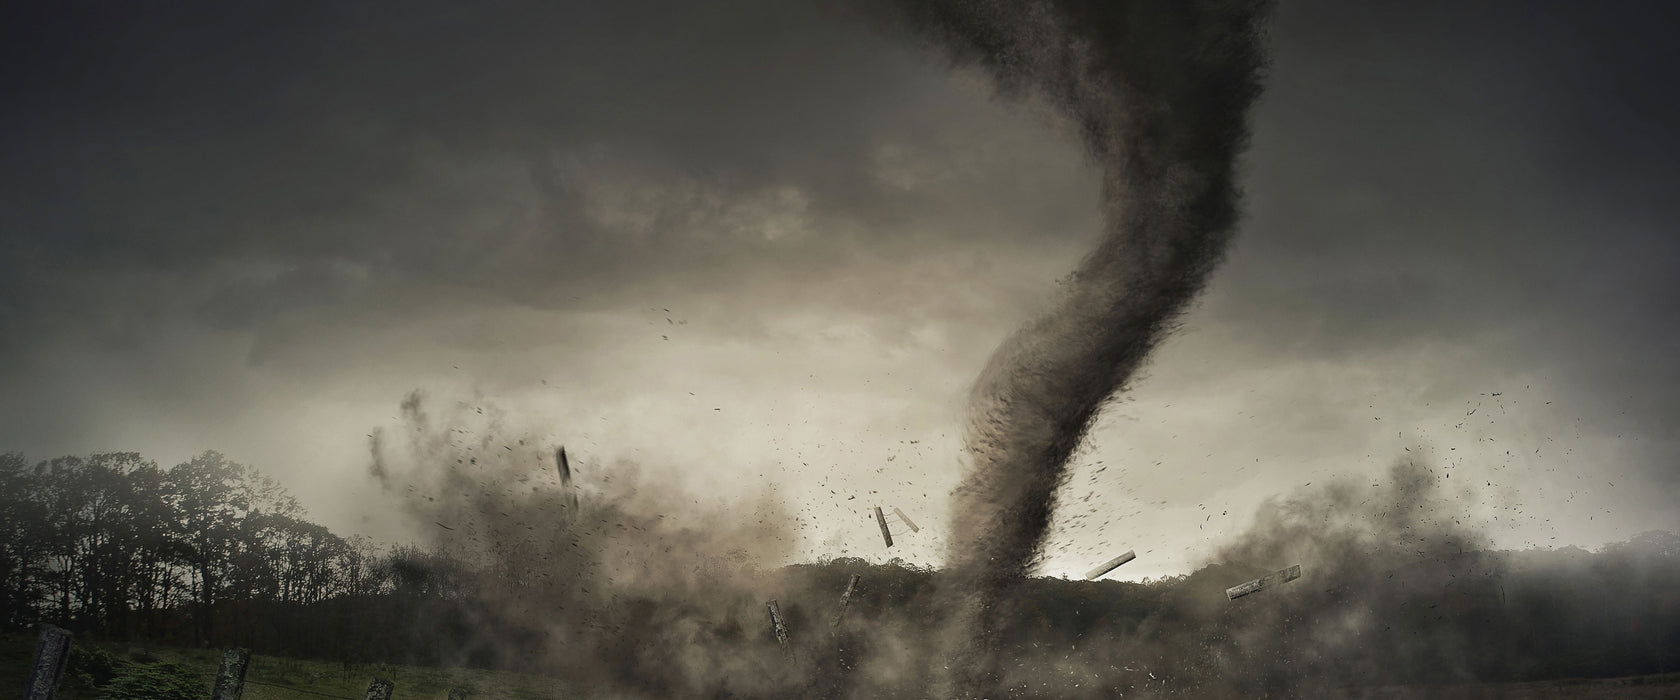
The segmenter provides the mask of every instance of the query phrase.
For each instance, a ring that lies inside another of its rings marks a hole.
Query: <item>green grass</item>
[[[396,683],[396,698],[446,698],[449,688],[467,689],[471,697],[528,700],[580,697],[566,691],[557,679],[508,672],[384,665],[356,665],[253,655],[251,666],[248,672],[244,698],[259,700],[301,697],[293,688],[360,699],[373,677],[385,678]],[[219,654],[208,654],[217,659],[211,663],[219,663]]]
[[[356,664],[277,657],[253,654],[247,673],[243,700],[303,700],[323,695],[362,700],[370,681],[377,676],[395,682],[395,699],[445,699],[450,688],[466,689],[472,698],[506,698],[510,700],[551,700],[581,697],[559,679],[508,672],[376,664]],[[107,651],[125,661],[137,663],[176,663],[199,675],[203,690],[201,697],[208,698],[223,650],[162,647],[134,644],[77,641]],[[34,635],[8,634],[0,637],[0,697],[17,697],[21,694],[35,646]],[[68,673],[58,697],[62,700],[91,700],[99,695],[95,689]]]
[[[1680,699],[1680,674],[1657,675],[1599,679],[1565,679],[1533,682],[1391,687],[1348,689],[1340,694],[1325,696],[1337,700],[1671,700]]]
[[[513,700],[549,700],[587,697],[556,678],[506,672],[375,664],[368,665],[252,655],[243,700],[307,700],[324,696],[362,700],[370,680],[379,676],[396,682],[395,700],[445,699],[450,688],[466,689],[472,698],[493,698]],[[1524,699],[1540,700],[1651,699],[1680,698],[1680,674],[1606,679],[1570,679],[1523,683],[1351,688],[1324,697],[1366,700],[1443,700]],[[89,646],[105,651],[124,661],[137,664],[177,663],[198,676],[203,691],[196,697],[208,698],[221,655],[220,649],[191,649],[119,643],[83,642]],[[20,696],[35,646],[34,635],[0,634],[0,698]],[[67,677],[59,695],[60,700],[93,700],[99,693],[83,679]]]

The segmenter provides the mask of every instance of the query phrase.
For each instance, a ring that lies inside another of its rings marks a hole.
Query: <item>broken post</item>
[[[53,625],[47,624],[42,626],[36,652],[24,690],[23,700],[52,700],[56,695],[68,660],[72,634],[67,630]]]
[[[562,445],[557,451],[556,458],[557,470],[563,487],[569,486],[571,481],[571,471],[565,449]]]
[[[1296,579],[1300,577],[1300,565],[1297,564],[1269,575],[1227,589],[1228,599],[1232,600]]]
[[[365,700],[390,700],[394,691],[394,683],[389,680],[374,678],[366,691]]]
[[[570,488],[572,477],[572,472],[565,449],[562,445],[557,450],[555,456],[557,471],[560,478],[562,491],[565,492],[565,503],[568,517],[574,518],[578,517],[578,497],[575,491]]]
[[[250,658],[249,649],[230,648],[225,651],[221,660],[221,665],[213,687],[212,700],[240,700]]]
[[[788,643],[789,639],[788,631],[780,613],[777,600],[772,599],[767,605],[774,633],[781,646],[786,647]]]
[[[1129,549],[1127,552],[1104,563],[1093,569],[1086,574],[1086,580],[1094,580],[1104,575],[1135,558],[1135,552]]]
[[[893,541],[880,506],[875,506],[873,509],[886,545],[889,548],[893,546]]]
[[[847,608],[856,586],[860,580],[860,575],[853,574],[850,578],[848,583],[841,597],[839,608],[834,617],[831,623],[831,627],[838,627]]]
[[[897,517],[914,532],[919,532],[919,527],[901,511],[898,507],[894,506],[893,509]]]

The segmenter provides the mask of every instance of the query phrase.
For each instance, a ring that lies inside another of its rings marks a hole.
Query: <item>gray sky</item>
[[[32,456],[135,449],[167,465],[210,447],[274,474],[332,529],[401,538],[402,525],[366,474],[368,433],[393,423],[406,393],[498,407],[505,432],[566,445],[590,468],[628,459],[711,502],[746,504],[767,488],[815,521],[803,552],[937,562],[948,489],[957,482],[965,393],[995,344],[1044,304],[1096,234],[1097,176],[1062,123],[1040,104],[997,98],[985,80],[840,6],[759,0],[699,4],[649,0],[608,3],[207,4],[144,8],[98,3],[12,3],[0,29],[0,447]],[[1478,491],[1464,500],[1504,546],[1598,544],[1651,528],[1680,529],[1678,366],[1680,98],[1672,89],[1676,12],[1664,3],[1283,3],[1273,30],[1275,59],[1245,168],[1247,222],[1203,301],[1096,430],[1068,488],[1045,572],[1071,575],[1130,547],[1141,555],[1120,577],[1186,572],[1267,498],[1333,475],[1374,478],[1410,449]],[[885,553],[863,512],[869,504],[899,505],[925,527]]]

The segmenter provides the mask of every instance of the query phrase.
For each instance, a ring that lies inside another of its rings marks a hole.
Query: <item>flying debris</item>
[[[773,631],[781,646],[786,647],[789,641],[789,637],[787,628],[780,613],[777,600],[773,599],[766,604],[768,609]]]
[[[831,623],[831,627],[838,627],[847,608],[857,585],[861,579],[860,575],[852,574],[840,600],[839,608],[834,617]]]
[[[569,486],[571,482],[571,471],[565,449],[562,445],[557,451],[556,456],[557,467],[559,474],[562,486]]]
[[[875,518],[880,528],[883,539],[887,547],[892,547],[894,543],[886,518],[880,506],[874,506],[873,509]],[[900,509],[896,507],[891,507],[896,517],[913,532],[919,532],[920,528]]]
[[[1103,576],[1122,565],[1136,558],[1134,549],[1126,552],[1102,564],[1088,572],[1085,577],[1088,580],[1095,580]]]
[[[898,507],[894,506],[892,509],[897,517],[914,532],[919,532],[919,527],[901,511]]]
[[[569,513],[576,517],[578,509],[578,498],[576,492],[570,489],[572,474],[565,448],[562,446],[557,449],[556,458],[557,470],[560,477],[562,489],[567,491],[566,502]]]
[[[1290,581],[1300,578],[1300,568],[1298,564],[1274,573],[1231,588],[1227,589],[1227,596],[1231,600]]]

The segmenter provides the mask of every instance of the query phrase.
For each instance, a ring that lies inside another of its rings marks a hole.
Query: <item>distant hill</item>
[[[1157,687],[1209,693],[1323,691],[1353,686],[1535,681],[1572,678],[1604,678],[1680,672],[1680,535],[1649,533],[1595,552],[1578,549],[1453,553],[1346,577],[1305,567],[1300,579],[1235,600],[1226,599],[1225,589],[1271,571],[1239,564],[1213,564],[1186,576],[1146,583],[1039,578],[1025,582],[1015,603],[1008,654],[1018,659],[1010,680],[1023,689],[1040,688],[1057,697],[1079,697],[1094,685],[1114,689]],[[849,574],[861,574],[863,583],[847,614],[847,629],[858,646],[880,651],[872,636],[918,639],[913,631],[938,629],[931,593],[943,582],[937,571],[838,559],[789,568],[789,588],[840,593]],[[834,601],[811,596],[782,600],[795,634],[818,634]]]

